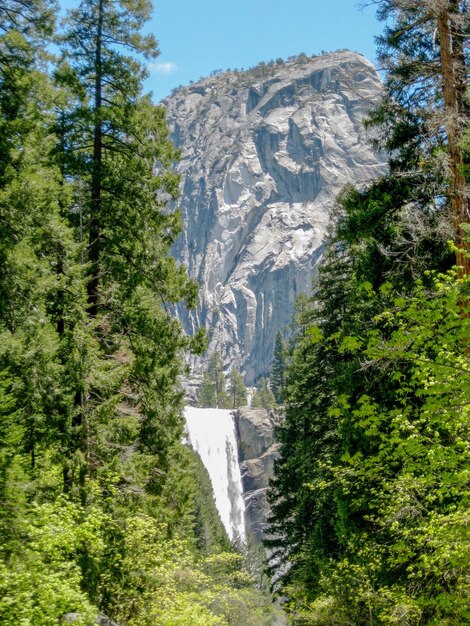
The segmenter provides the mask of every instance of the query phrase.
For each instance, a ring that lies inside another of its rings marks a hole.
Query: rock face
[[[164,102],[174,141],[181,150],[182,159],[178,167],[183,179],[180,205],[184,220],[184,232],[174,249],[176,258],[188,266],[189,272],[201,284],[201,304],[194,313],[180,314],[189,331],[204,325],[210,330],[210,347],[224,350],[225,364],[241,367],[248,385],[270,369],[275,333],[290,324],[296,297],[309,289],[312,274],[321,256],[323,238],[336,196],[347,183],[362,185],[384,170],[384,161],[371,150],[362,123],[366,113],[378,100],[381,89],[380,81],[371,63],[356,53],[344,51],[311,58],[299,57],[284,63],[262,65],[245,72],[227,71],[178,90]]]
[[[275,416],[264,409],[254,409],[247,407],[241,407],[236,414],[236,423],[238,438],[238,447],[245,505],[245,524],[248,531],[258,543],[262,540],[267,521],[268,507],[266,497],[269,480],[273,474],[273,467],[277,452],[277,446],[274,441],[274,429],[276,421]]]

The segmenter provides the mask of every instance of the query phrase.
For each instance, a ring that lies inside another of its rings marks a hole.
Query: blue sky
[[[255,65],[260,62],[301,53],[312,54],[344,48],[356,50],[374,62],[375,56],[374,36],[379,35],[383,27],[375,18],[376,6],[360,7],[366,3],[360,0],[154,0],[154,13],[152,22],[147,28],[158,38],[161,54],[151,68],[151,74],[146,86],[154,92],[154,99],[158,101],[167,95],[175,86],[187,84],[191,80],[196,81],[216,69],[245,68]]]
[[[145,87],[153,92],[155,101],[159,101],[168,95],[175,86],[188,84],[190,80],[196,81],[217,69],[249,68],[260,62],[301,53],[312,54],[346,48],[359,52],[371,60],[375,60],[375,36],[381,33],[383,27],[376,19],[376,8],[371,0],[153,0],[154,8],[152,21],[148,24],[146,30],[153,33],[158,41],[161,54],[149,68],[150,74]],[[80,0],[58,0],[63,11],[77,5]]]

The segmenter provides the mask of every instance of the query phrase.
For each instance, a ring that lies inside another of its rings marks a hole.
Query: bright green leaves
[[[426,288],[419,282],[408,297],[392,297],[389,309],[376,316],[362,342],[350,335],[333,337],[338,354],[354,353],[357,368],[377,372],[392,381],[390,387],[377,390],[369,383],[370,392],[339,396],[327,410],[328,418],[335,420],[342,435],[342,453],[327,464],[316,463],[318,479],[310,470],[310,480],[306,485],[312,493],[336,493],[339,516],[337,531],[346,560],[335,563],[333,571],[324,570],[319,584],[333,603],[330,609],[360,621],[365,619],[367,605],[379,624],[403,623],[395,616],[406,614],[410,624],[419,624],[424,615],[442,616],[461,624],[467,619],[468,565],[464,557],[469,547],[468,520],[466,514],[470,496],[468,488],[470,473],[470,372],[465,337],[469,336],[469,317],[463,314],[466,283],[452,273],[430,276]],[[321,593],[311,606],[314,623],[319,623],[325,596]]]
[[[314,344],[320,342],[323,337],[322,329],[317,326],[312,326],[306,330],[306,334],[310,339],[313,345]]]
[[[102,534],[105,518],[97,508],[86,513],[77,506],[61,498],[53,504],[33,504],[27,518],[20,526],[22,542],[7,563],[0,561],[0,621],[6,624],[24,624],[30,626],[48,626],[69,612],[80,612],[83,617],[83,624],[89,624],[95,617],[97,612],[82,589],[83,582],[81,569],[75,561],[76,555],[86,551],[88,559],[100,560],[104,547]]]
[[[185,626],[189,624],[196,626],[226,626],[239,623],[256,626],[267,625],[274,611],[253,587],[253,579],[243,567],[243,558],[235,552],[216,552],[204,557],[197,558],[189,543],[180,539],[168,537],[166,527],[145,514],[128,518],[119,549],[115,552],[111,569],[116,568],[127,583],[123,586],[118,578],[107,581],[105,576],[103,592],[113,600],[109,610],[116,620],[134,626]]]
[[[337,235],[327,244],[324,264],[316,283],[315,303],[302,309],[287,372],[286,420],[277,431],[281,447],[271,491],[272,510],[271,529],[279,538],[267,542],[291,568],[282,581],[282,592],[291,596],[293,617],[303,613],[306,624],[363,623],[385,624],[464,623],[467,619],[468,565],[462,556],[468,549],[468,522],[470,450],[469,439],[470,374],[467,345],[470,332],[467,304],[468,284],[454,272],[425,271],[417,280],[391,263],[383,243],[365,235],[358,238],[349,216],[351,196],[346,196],[346,212]],[[387,282],[382,282],[381,271],[387,267]],[[342,238],[354,241],[349,247]]]
[[[362,340],[358,337],[350,336],[346,336],[342,338],[342,339],[338,349],[339,354],[346,352],[356,352],[360,349],[362,345]]]

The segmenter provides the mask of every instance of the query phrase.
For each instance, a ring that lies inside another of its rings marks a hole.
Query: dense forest
[[[283,595],[293,625],[421,625],[458,626],[470,623],[469,431],[470,423],[469,303],[470,239],[469,195],[468,3],[455,0],[380,0],[376,2],[385,25],[378,47],[379,65],[385,71],[383,104],[371,113],[367,122],[378,148],[389,154],[389,172],[363,189],[345,188],[338,202],[312,298],[300,298],[288,352],[288,363],[282,390],[287,416],[278,431],[281,449],[271,490],[271,569],[277,589]]]
[[[178,380],[184,372],[184,354],[204,350],[204,333],[189,337],[171,313],[173,304],[196,305],[198,288],[168,253],[180,230],[180,215],[168,204],[178,196],[179,178],[171,169],[178,155],[169,138],[164,109],[141,90],[147,61],[159,54],[154,38],[140,33],[152,10],[148,0],[83,0],[59,28],[55,22],[56,5],[46,0],[6,0],[0,4],[0,487],[0,623],[10,626],[73,624],[115,623],[139,626],[269,624],[274,613],[259,566],[230,545],[213,503],[209,479],[198,457],[183,444],[182,390]]]
[[[170,140],[164,112],[143,89],[147,63],[159,54],[156,39],[142,33],[151,11],[150,0],[83,0],[57,24],[57,6],[49,0],[3,0],[0,6],[0,621],[7,626],[55,626],[67,623],[130,626],[265,626],[284,623],[269,593],[259,554],[228,540],[213,501],[210,480],[199,457],[183,443],[183,377],[187,355],[205,352],[205,333],[188,336],[172,313],[176,304],[196,307],[199,289],[169,252],[181,229],[181,216],[174,208],[180,181],[173,168],[179,154]],[[379,64],[384,73],[384,99],[366,121],[377,148],[388,153],[388,172],[364,189],[346,188],[338,200],[312,296],[299,298],[291,330],[277,336],[271,380],[261,378],[251,404],[268,409],[282,405],[285,416],[277,430],[280,450],[270,491],[269,577],[293,626],[459,626],[470,623],[469,429],[470,425],[470,275],[468,35],[468,0],[375,0],[385,29],[378,43]],[[238,407],[247,397],[240,371],[233,370],[227,386],[217,352],[210,357],[198,400],[202,406]]]

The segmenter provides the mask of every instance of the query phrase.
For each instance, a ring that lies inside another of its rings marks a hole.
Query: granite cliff
[[[267,492],[269,481],[273,475],[275,461],[277,454],[278,446],[275,441],[275,427],[279,419],[274,412],[263,409],[255,409],[248,407],[240,407],[235,414],[235,419],[241,478],[243,487],[243,495],[245,506],[245,522],[247,533],[253,537],[256,542],[261,542],[264,536],[269,509],[267,501]]]
[[[362,122],[367,112],[380,97],[380,81],[371,63],[356,53],[344,51],[311,58],[302,55],[285,62],[262,64],[248,71],[226,71],[177,90],[164,101],[173,138],[181,153],[182,196],[180,202],[184,223],[184,233],[173,249],[177,259],[187,265],[190,273],[201,285],[200,305],[196,311],[181,316],[189,330],[203,326],[210,330],[210,347],[223,350],[226,365],[234,364],[242,368],[248,385],[270,369],[275,333],[290,323],[296,297],[309,288],[312,275],[321,257],[323,239],[336,196],[347,183],[361,185],[375,177],[384,167],[384,161],[371,150]]]

